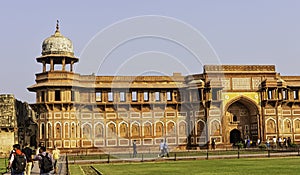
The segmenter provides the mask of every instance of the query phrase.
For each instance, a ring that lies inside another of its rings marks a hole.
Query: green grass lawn
[[[84,174],[82,170],[80,165],[73,165],[69,166],[69,167],[71,174],[72,175],[83,175]]]
[[[152,174],[159,175],[213,175],[217,174],[228,175],[242,175],[249,174],[261,175],[259,174],[268,175],[273,175],[277,174],[284,175],[286,174],[291,175],[299,175],[300,171],[300,157],[290,157],[288,158],[262,158],[240,159],[221,159],[207,160],[185,161],[177,161],[155,162],[133,163],[98,164],[92,165],[97,169],[105,175],[130,175],[134,174],[141,175],[154,175]],[[78,165],[70,165],[71,174],[77,175],[82,174],[82,170],[91,165],[82,165],[81,167]]]
[[[7,157],[6,159],[4,158],[0,158],[0,174],[6,172],[6,168],[8,163]]]

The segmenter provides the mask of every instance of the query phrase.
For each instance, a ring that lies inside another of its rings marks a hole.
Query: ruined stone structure
[[[42,72],[36,74],[36,83],[27,89],[36,93],[36,103],[31,105],[38,114],[39,142],[44,142],[47,147],[51,148],[55,145],[69,151],[95,148],[107,151],[127,151],[135,139],[140,150],[157,149],[161,139],[166,139],[171,147],[185,148],[195,146],[204,146],[212,139],[216,140],[217,145],[225,147],[249,137],[254,143],[258,139],[265,141],[274,137],[289,137],[295,142],[300,142],[300,100],[299,96],[300,84],[300,76],[282,76],[275,71],[275,66],[271,65],[205,65],[201,74],[183,76],[179,73],[175,73],[171,76],[107,76],[83,75],[73,72],[73,65],[80,60],[74,56],[72,42],[60,34],[58,26],[55,34],[45,40],[42,46],[42,54],[36,61],[42,64]]]
[[[35,122],[35,115],[34,111],[30,108],[28,104],[17,100],[13,95],[9,94],[1,94],[0,97],[0,151],[0,155],[4,154],[8,155],[9,151],[12,149],[12,145],[16,143],[23,145],[25,142],[31,144],[29,145],[34,146],[38,143],[36,141],[37,129],[37,125]]]

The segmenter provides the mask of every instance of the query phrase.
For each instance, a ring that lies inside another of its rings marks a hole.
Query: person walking
[[[249,148],[250,148],[250,144],[251,146],[250,142],[251,142],[249,137],[247,140],[246,147]]]
[[[287,140],[284,136],[283,140],[283,144],[286,149],[287,149]]]
[[[159,148],[160,152],[158,156],[160,157],[164,157],[164,143],[163,138],[160,143],[160,144]]]
[[[211,146],[212,148],[211,149],[215,150],[216,146],[215,139],[214,137],[212,140]]]
[[[164,149],[163,153],[164,151],[164,156],[165,154],[168,158],[169,157],[169,153],[168,146],[167,142],[165,140],[163,148]]]
[[[268,150],[270,147],[270,141],[268,137],[266,143]]]
[[[134,140],[132,145],[133,147],[133,157],[134,159],[137,155],[137,149],[136,140]]]
[[[261,141],[260,140],[258,137],[257,142],[257,146],[259,146]]]
[[[26,166],[26,157],[24,153],[20,150],[20,146],[19,144],[15,144],[14,146],[13,144],[13,150],[9,162],[8,169],[11,169],[11,175],[24,175],[24,173]]]
[[[275,148],[276,150],[277,146],[277,142],[276,144],[277,140],[277,139],[274,135],[273,140],[273,148]]]
[[[46,147],[42,146],[41,146],[39,150],[39,154],[38,154],[34,157],[34,161],[35,160],[39,161],[40,171],[40,175],[50,175],[50,173],[53,169],[53,159],[51,154],[47,152],[46,151]]]
[[[292,142],[290,137],[288,137],[287,142],[287,147],[291,147]]]
[[[57,147],[55,144],[54,149],[52,152],[52,154],[54,161],[54,173],[55,175],[58,171],[58,168],[57,163],[60,157],[60,151]]]
[[[33,154],[33,150],[30,148],[28,143],[26,143],[25,142],[24,147],[22,150],[23,153],[25,154],[27,163],[26,162],[25,174],[27,175],[31,175],[31,171],[33,163],[32,154]]]
[[[278,144],[281,149],[282,147],[282,138],[280,136],[278,139]]]

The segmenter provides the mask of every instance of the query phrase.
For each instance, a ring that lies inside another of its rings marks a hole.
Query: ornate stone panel
[[[251,89],[250,84],[251,86],[251,79],[249,78],[232,78],[232,89],[235,90],[249,90]]]

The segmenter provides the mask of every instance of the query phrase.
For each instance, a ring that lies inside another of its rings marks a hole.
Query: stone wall
[[[4,156],[8,157],[9,155],[10,150],[12,149],[12,145],[15,144],[15,132],[11,131],[5,131],[1,130],[0,135],[0,156]]]
[[[29,106],[26,102],[22,102],[15,99],[14,95],[10,94],[1,94],[0,97],[0,156],[7,156],[12,148],[12,145],[18,143],[22,145],[26,142],[32,146],[36,146],[37,126],[35,120],[35,114],[33,110]]]

